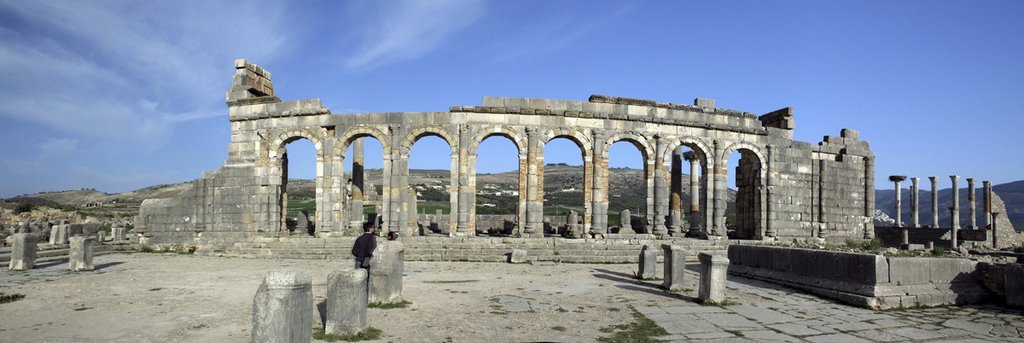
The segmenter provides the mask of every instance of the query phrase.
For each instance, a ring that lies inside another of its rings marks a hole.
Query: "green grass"
[[[0,304],[8,303],[16,301],[24,298],[25,296],[21,294],[10,294],[0,293]]]
[[[668,335],[667,331],[659,326],[652,320],[644,316],[638,312],[632,307],[630,307],[634,321],[630,323],[616,325],[599,329],[601,333],[612,334],[609,336],[598,337],[597,341],[606,343],[619,342],[633,342],[637,343],[650,342],[662,342],[654,337]]]
[[[352,342],[368,340],[375,340],[379,338],[382,332],[378,329],[369,326],[368,328],[354,335],[341,335],[327,334],[321,329],[314,329],[312,336],[315,339],[330,342],[343,341],[348,342]]]
[[[417,212],[421,214],[430,215],[434,215],[439,208],[442,212],[442,214],[450,214],[450,205],[424,204],[420,204],[422,205],[417,205]]]
[[[316,208],[315,199],[308,199],[306,200],[289,200],[287,204],[287,216],[292,217],[296,217],[300,211],[300,210],[304,209],[308,211],[308,213],[311,218],[315,216]]]
[[[880,238],[875,238],[870,240],[852,239],[847,239],[845,243],[847,247],[858,250],[865,251],[878,251],[882,249],[882,242]]]
[[[412,303],[408,301],[401,301],[403,302],[391,303],[374,302],[368,304],[368,308],[387,309],[392,309],[405,308]]]

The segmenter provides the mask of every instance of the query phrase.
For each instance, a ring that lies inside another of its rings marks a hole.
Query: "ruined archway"
[[[737,143],[725,149],[721,163],[729,166],[729,187],[735,190],[734,208],[726,210],[725,226],[729,237],[736,239],[761,239],[764,235],[766,215],[765,214],[766,166],[764,157],[757,148],[749,144]],[[736,160],[735,164],[729,163]]]

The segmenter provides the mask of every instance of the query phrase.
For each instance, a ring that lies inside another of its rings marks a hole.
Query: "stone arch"
[[[402,154],[407,155],[411,152],[412,147],[416,141],[425,136],[437,136],[445,140],[449,145],[453,152],[457,151],[459,141],[443,128],[438,126],[425,126],[423,127],[418,127],[409,131],[402,143],[400,147]]]
[[[477,134],[472,139],[469,143],[468,152],[471,155],[476,155],[478,152],[478,148],[483,141],[492,136],[502,136],[508,138],[516,145],[517,151],[521,156],[525,156],[526,154],[527,143],[519,132],[515,131],[504,125],[494,125],[481,128]]]
[[[612,145],[620,141],[625,141],[634,145],[641,152],[645,164],[654,163],[649,160],[655,156],[654,150],[650,145],[647,139],[642,135],[634,133],[615,133],[606,140],[603,147],[602,156],[608,157],[609,152]]]
[[[665,151],[661,152],[659,161],[669,161],[672,153],[678,146],[685,146],[689,148],[699,155],[704,157],[705,161],[709,166],[714,165],[714,149],[710,146],[714,146],[697,137],[693,136],[686,136],[675,139],[671,139],[666,147]]]
[[[379,141],[383,148],[383,153],[386,157],[390,154],[391,148],[391,141],[385,138],[389,136],[376,127],[364,125],[354,126],[345,131],[337,136],[336,144],[334,144],[334,150],[332,153],[335,157],[339,157],[343,160],[345,152],[347,151],[349,145],[354,139],[362,137],[371,137]]]
[[[576,144],[581,151],[581,155],[583,164],[583,174],[582,191],[583,195],[582,204],[584,210],[583,217],[583,231],[585,232],[590,230],[593,219],[593,189],[594,183],[593,176],[594,172],[593,149],[593,143],[590,135],[586,132],[579,130],[560,128],[545,130],[538,140],[543,151],[551,140],[557,138],[565,138]],[[541,178],[539,194],[543,195],[543,165],[542,163],[539,167],[541,174]],[[542,197],[541,203],[543,207],[543,196]]]
[[[757,159],[757,175],[752,179],[740,180],[741,175],[735,175],[737,188],[736,203],[736,238],[755,239],[765,238],[767,223],[767,190],[768,160],[759,146],[746,142],[734,142],[723,149],[719,161],[727,171],[728,159],[733,152],[741,152],[739,169],[744,169],[743,161],[751,156]]]
[[[599,229],[607,231],[613,226],[608,224],[608,219],[611,196],[611,171],[608,164],[611,160],[610,149],[616,142],[626,142],[636,147],[643,161],[644,193],[644,210],[647,229],[649,234],[651,229],[650,225],[654,222],[654,203],[655,185],[654,176],[656,164],[656,158],[655,147],[650,146],[650,141],[643,135],[632,132],[617,132],[610,135],[601,145],[600,162],[595,164],[595,174],[600,174],[595,182],[601,183],[595,186],[605,195],[601,201],[600,207],[599,214],[594,214],[602,218],[595,218],[594,222],[600,221]]]
[[[322,140],[319,134],[310,129],[293,129],[280,132],[274,136],[267,157],[270,159],[277,159],[282,156],[286,145],[299,139],[309,139],[314,145],[316,152],[318,161],[323,161],[323,147]]]
[[[545,146],[551,140],[557,138],[566,138],[574,142],[581,149],[585,163],[591,156],[591,140],[588,135],[581,131],[562,128],[547,130],[541,137],[540,142]]]
[[[690,233],[695,233],[692,228],[701,227],[702,233],[707,234],[709,230],[713,228],[714,214],[713,210],[715,201],[715,183],[711,173],[716,163],[714,145],[697,136],[684,136],[673,138],[669,138],[664,151],[660,152],[660,160],[664,163],[659,167],[670,169],[671,155],[676,148],[684,146],[693,151],[703,163],[700,167],[702,175],[699,182],[698,203],[697,209],[693,208],[692,193],[690,201],[682,200],[690,204],[690,215],[687,226]],[[699,209],[700,213],[699,217],[692,217],[692,211]],[[685,189],[690,182],[682,180]]]

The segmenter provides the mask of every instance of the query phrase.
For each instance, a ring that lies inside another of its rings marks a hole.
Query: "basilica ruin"
[[[197,244],[246,241],[257,237],[278,236],[286,230],[287,168],[286,143],[308,138],[316,148],[315,211],[310,221],[315,237],[356,236],[367,222],[406,237],[426,234],[416,209],[416,192],[410,187],[408,162],[413,144],[422,137],[438,136],[451,147],[450,206],[452,215],[445,217],[451,236],[470,237],[480,234],[476,211],[478,145],[487,137],[503,136],[515,144],[518,155],[518,199],[517,213],[512,213],[514,237],[544,237],[543,151],[548,140],[565,137],[578,145],[583,162],[583,208],[569,238],[609,238],[609,148],[622,140],[635,146],[643,157],[647,199],[640,233],[664,239],[695,237],[713,240],[726,238],[727,181],[730,173],[736,173],[736,226],[731,238],[753,240],[807,238],[836,239],[873,237],[874,188],[873,153],[855,130],[843,129],[817,143],[793,141],[795,121],[792,109],[785,108],[761,115],[716,107],[714,100],[697,98],[692,104],[663,103],[650,100],[594,95],[586,101],[493,97],[485,97],[480,106],[451,106],[449,112],[334,114],[317,99],[282,101],[276,96],[269,72],[245,60],[238,60],[227,98],[231,135],[227,161],[217,170],[203,174],[181,198],[149,199],[142,203],[135,228],[155,244]],[[361,140],[375,138],[384,148],[378,219],[363,214],[364,181]],[[738,151],[738,167],[730,171],[728,157]],[[351,172],[345,173],[346,160],[354,164]],[[353,156],[344,156],[355,145]]]

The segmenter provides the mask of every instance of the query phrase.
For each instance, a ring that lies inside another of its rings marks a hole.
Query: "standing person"
[[[364,234],[357,238],[352,249],[352,253],[355,258],[355,268],[369,268],[371,256],[376,245],[375,238],[374,227],[370,226],[365,229]]]

